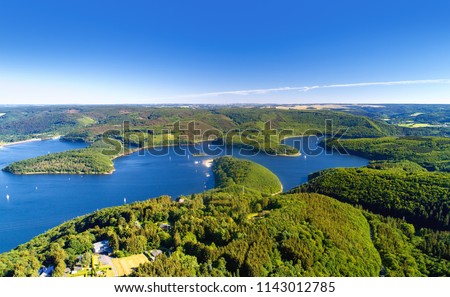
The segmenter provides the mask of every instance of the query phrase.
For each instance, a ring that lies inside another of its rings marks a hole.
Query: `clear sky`
[[[291,1],[197,0],[182,1],[162,0],[99,1],[45,0],[34,1],[15,0],[0,2],[0,104],[30,103],[35,104],[58,103],[150,103],[413,103],[450,103],[450,0],[372,0],[295,0]]]

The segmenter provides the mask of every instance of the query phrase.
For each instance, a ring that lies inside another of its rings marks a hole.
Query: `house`
[[[76,274],[84,269],[81,265],[82,264],[78,263],[73,267],[73,271],[72,269],[71,274]]]
[[[162,251],[160,250],[152,250],[150,253],[150,257],[153,261],[157,258],[156,257],[162,254]]]
[[[160,228],[165,231],[170,231],[171,227],[171,225],[167,223],[163,223],[159,225]]]
[[[39,271],[38,273],[40,277],[51,277],[52,274],[54,270],[54,266],[50,266],[48,267],[42,266]]]
[[[110,246],[109,247],[109,242],[106,240],[102,240],[104,241],[97,242],[93,244],[93,252],[97,254],[108,254],[112,252],[112,250]]]

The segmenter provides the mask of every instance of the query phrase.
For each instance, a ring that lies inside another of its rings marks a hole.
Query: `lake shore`
[[[31,139],[20,141],[6,143],[2,142],[0,142],[0,147],[3,147],[15,145],[27,143],[31,142],[42,141],[42,139],[40,138],[35,138]]]
[[[177,144],[172,143],[168,143],[170,144],[154,145],[148,146],[148,145],[141,147],[129,148],[125,151],[122,146],[122,150],[120,153],[111,156],[111,162],[119,158],[130,155],[145,150],[161,147],[172,147]],[[11,173],[17,175],[65,175],[63,174],[72,175],[80,175],[84,174],[89,175],[109,175],[115,173],[115,167],[110,171],[106,172],[92,173],[84,173],[62,172],[41,172]],[[297,157],[301,155],[300,150],[295,154],[279,154],[273,155],[280,157]],[[18,142],[9,144],[7,145],[17,144],[21,144],[33,141],[44,141],[40,138],[38,139],[32,139]],[[195,143],[187,143],[182,145],[191,146],[209,141],[205,140],[202,140]],[[202,164],[207,167],[211,167],[212,163],[207,162],[207,164]],[[60,136],[56,136],[51,139],[56,140],[60,138]],[[292,137],[286,137],[283,140]],[[294,138],[299,136],[291,136]],[[200,157],[200,155],[197,156]]]
[[[111,171],[99,173],[80,173],[62,172],[36,172],[18,173],[13,173],[8,171],[4,171],[15,175],[110,175],[114,173],[116,169],[112,169]]]

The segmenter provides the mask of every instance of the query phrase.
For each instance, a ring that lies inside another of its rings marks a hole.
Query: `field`
[[[404,123],[402,124],[398,124],[398,126],[403,127],[412,128],[416,128],[433,127],[438,127],[438,125],[434,125],[423,123]]]
[[[123,276],[128,275],[133,271],[133,268],[135,268],[142,264],[149,262],[148,258],[143,254],[137,254],[139,255],[128,256],[130,257],[118,258],[113,258],[112,260],[113,264],[116,269],[119,276]]]

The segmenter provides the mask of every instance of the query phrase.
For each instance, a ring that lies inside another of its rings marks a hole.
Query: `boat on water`
[[[212,167],[213,163],[213,159],[206,159],[208,160],[203,160],[202,164],[204,164],[202,165],[208,168]]]
[[[10,198],[9,194],[7,194],[6,197],[7,200],[11,199]]]

